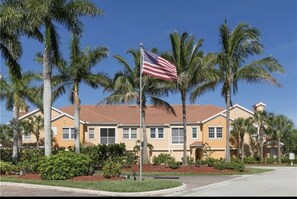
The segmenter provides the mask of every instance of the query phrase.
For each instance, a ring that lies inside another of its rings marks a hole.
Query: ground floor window
[[[63,130],[63,139],[75,139],[75,137],[74,128],[65,128],[61,129]]]
[[[115,142],[115,128],[101,128],[100,131],[100,143],[103,144],[114,144]]]

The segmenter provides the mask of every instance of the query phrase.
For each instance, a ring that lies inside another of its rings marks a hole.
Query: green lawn
[[[86,189],[105,191],[118,192],[142,192],[158,190],[171,188],[181,186],[182,184],[180,181],[170,180],[144,179],[143,181],[137,180],[135,181],[131,179],[129,180],[102,181],[90,181],[82,182],[84,181],[61,180],[48,180],[26,179],[21,179],[16,176],[5,176],[1,175],[1,181],[6,182],[11,182],[24,183],[45,185],[68,187]]]

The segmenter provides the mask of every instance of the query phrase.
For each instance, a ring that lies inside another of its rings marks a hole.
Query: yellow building
[[[102,144],[125,143],[127,150],[132,150],[136,143],[140,139],[139,120],[139,107],[135,105],[102,105],[98,106],[92,105],[82,105],[80,112],[80,138],[82,146]],[[226,109],[212,105],[187,105],[187,154],[195,159],[203,159],[207,154],[214,158],[225,158],[226,134]],[[162,153],[169,153],[176,158],[180,162],[183,154],[183,148],[184,138],[183,134],[182,111],[181,105],[173,105],[176,115],[167,113],[166,110],[147,105],[145,117],[146,123],[145,122],[148,143],[153,144],[153,149],[151,152],[151,157]],[[57,140],[58,144],[63,147],[74,146],[74,127],[73,106],[69,106],[59,109],[52,107],[52,129],[53,135]],[[236,104],[230,109],[230,118],[231,122],[240,117],[246,118],[252,116],[254,112]],[[20,116],[20,121],[37,114],[42,114],[40,110],[38,109]],[[36,142],[35,136],[30,134],[23,137],[23,143],[29,143]],[[259,103],[254,106],[254,110],[264,110],[266,105],[262,103]],[[235,145],[231,143],[230,150],[232,156],[236,156],[237,150]],[[42,129],[40,138],[44,137],[44,133]],[[244,140],[248,141],[248,137]]]

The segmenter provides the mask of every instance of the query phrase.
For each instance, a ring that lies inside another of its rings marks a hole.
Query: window
[[[23,136],[23,140],[31,140],[31,138],[32,134],[30,133],[25,134]]]
[[[183,128],[172,128],[172,143],[175,144],[180,144],[184,143]]]
[[[197,138],[198,137],[197,134],[197,128],[192,128],[192,138]]]
[[[100,131],[100,143],[103,144],[111,144],[115,143],[115,128],[101,128]]]
[[[123,128],[123,139],[136,139],[137,137],[137,128]]]
[[[63,128],[63,139],[75,139],[75,137],[74,128]]]
[[[57,127],[52,126],[51,129],[53,137],[54,136],[58,135],[57,134]]]
[[[158,138],[164,138],[164,133],[163,128],[150,128],[150,137],[151,139]]]
[[[208,128],[209,132],[208,131],[209,138],[222,138],[222,127],[210,127]]]
[[[93,128],[89,128],[89,139],[94,139],[94,133],[95,129]]]

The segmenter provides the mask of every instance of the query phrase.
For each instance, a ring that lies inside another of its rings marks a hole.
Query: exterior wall
[[[52,122],[52,127],[56,127],[57,131],[57,135],[54,135],[54,136],[57,140],[58,143],[60,147],[63,147],[74,146],[75,142],[75,140],[73,139],[63,139],[63,128],[74,128],[74,123],[73,119],[66,116],[62,116],[62,117]],[[82,145],[84,134],[84,127],[81,123],[80,126],[80,137],[81,143]]]
[[[253,116],[252,114],[238,107],[236,107],[231,110],[230,111],[230,116],[232,119],[236,119],[241,117],[242,118],[247,118]]]

